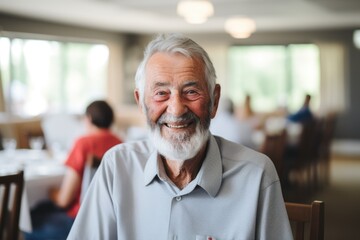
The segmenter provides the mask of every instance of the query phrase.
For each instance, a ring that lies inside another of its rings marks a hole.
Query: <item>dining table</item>
[[[41,202],[49,199],[48,191],[52,188],[60,186],[65,173],[66,168],[63,162],[65,158],[65,154],[56,153],[56,155],[46,150],[20,149],[14,149],[12,150],[0,150],[0,174],[4,175],[8,172],[10,173],[16,170],[24,170],[24,185],[21,204],[19,227],[21,231],[28,232],[32,232],[32,226],[30,214],[32,208]]]

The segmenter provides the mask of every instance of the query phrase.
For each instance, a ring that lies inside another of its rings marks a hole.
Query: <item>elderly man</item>
[[[278,177],[271,161],[265,156],[245,147],[211,135],[209,131],[210,120],[215,116],[220,96],[220,87],[216,82],[216,74],[208,55],[198,44],[182,35],[177,34],[159,35],[150,43],[145,51],[144,58],[136,73],[136,83],[135,98],[147,118],[150,131],[149,140],[122,144],[107,152],[98,170],[70,233],[68,239],[175,239],[179,240],[204,239],[292,239],[292,234],[285,208]]]

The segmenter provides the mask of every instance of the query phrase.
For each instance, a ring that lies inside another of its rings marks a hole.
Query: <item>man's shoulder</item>
[[[244,174],[249,177],[248,173],[252,172],[251,176],[265,176],[266,185],[268,185],[277,180],[278,180],[277,174],[274,166],[271,160],[264,154],[242,145],[228,141],[225,139],[217,139],[219,148],[220,149],[223,167],[224,174],[230,173],[239,172],[238,176],[244,176]]]
[[[153,146],[150,141],[144,140],[139,141],[135,141],[122,143],[117,145],[113,147],[104,155],[105,165],[108,167],[120,170],[127,167],[132,166],[140,166],[144,167],[154,150]]]
[[[240,154],[261,155],[261,153],[257,151],[242,144],[237,143],[218,136],[214,136],[220,149],[223,154],[228,155],[233,155],[237,156]]]
[[[268,157],[262,153],[238,143],[232,142],[227,140],[220,137],[216,137],[223,161],[228,161],[241,164],[253,164],[258,166],[262,168],[270,161]]]

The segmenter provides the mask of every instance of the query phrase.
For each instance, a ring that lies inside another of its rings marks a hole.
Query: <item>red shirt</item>
[[[65,161],[65,165],[75,170],[79,174],[80,178],[80,183],[82,182],[83,174],[88,155],[94,155],[99,158],[102,158],[105,152],[115,145],[122,143],[122,142],[118,137],[114,135],[108,130],[103,130],[97,133],[83,136],[77,139],[68,156],[67,160]],[[76,193],[75,200],[70,206],[67,212],[68,216],[75,218],[77,214],[80,206],[81,183]]]

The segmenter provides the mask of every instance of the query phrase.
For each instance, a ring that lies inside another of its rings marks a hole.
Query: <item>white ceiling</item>
[[[178,0],[0,0],[0,12],[9,13],[44,20],[89,27],[93,27],[108,30],[138,33],[170,32],[177,31],[181,32],[216,33],[224,32],[224,23],[226,18],[239,15],[254,18],[258,31],[316,29],[360,27],[360,0],[211,0],[215,8],[215,13],[206,23],[199,25],[192,25],[187,23],[175,13]]]

